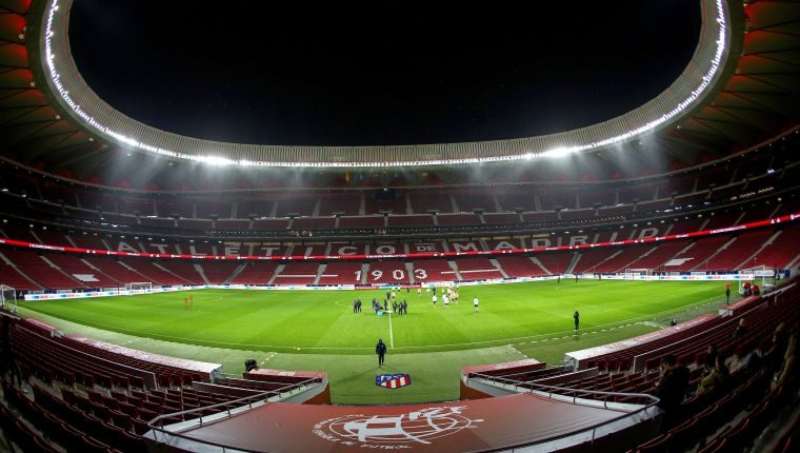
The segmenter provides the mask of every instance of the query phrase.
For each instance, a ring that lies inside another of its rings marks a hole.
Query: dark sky
[[[420,143],[497,139],[550,133],[586,125],[622,114],[657,95],[679,75],[695,50],[700,26],[699,0],[587,2],[514,2],[492,11],[486,2],[444,11],[408,7],[402,2],[357,9],[327,6],[304,4],[290,9],[267,1],[233,0],[210,3],[193,0],[76,0],[72,14],[71,44],[79,69],[96,92],[117,109],[148,124],[186,135],[219,140],[271,144],[327,144],[350,145]]]

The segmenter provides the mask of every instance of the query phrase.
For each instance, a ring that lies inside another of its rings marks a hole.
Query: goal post
[[[775,269],[762,265],[739,270],[740,277],[750,275],[752,279],[739,278],[739,294],[744,294],[744,287],[745,283],[750,282],[759,285],[762,291],[769,288],[773,288],[775,285]]]
[[[651,274],[652,269],[648,268],[624,268],[624,276],[631,278],[635,278],[635,276],[647,275]]]
[[[125,284],[124,289],[130,294],[143,293],[147,292],[151,292],[153,287],[152,282],[131,282]]]
[[[13,313],[17,313],[17,293],[16,289],[8,285],[0,284],[0,307]]]

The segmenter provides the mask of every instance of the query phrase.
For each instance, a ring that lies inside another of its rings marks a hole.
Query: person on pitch
[[[476,295],[473,299],[473,302],[474,312],[478,312],[479,310],[479,300],[477,296]]]
[[[575,310],[574,315],[573,313],[574,325],[575,332],[578,332],[579,328],[580,320],[580,315],[578,311],[579,310]]]
[[[377,344],[376,347],[376,353],[378,356],[379,367],[382,367],[384,363],[385,359],[385,355],[387,351],[387,348],[385,344],[382,339],[379,339]]]
[[[434,293],[432,297],[432,301],[434,306],[436,305],[437,301],[437,296],[434,291]]]

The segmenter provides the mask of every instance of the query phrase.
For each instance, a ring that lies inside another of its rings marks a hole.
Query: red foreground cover
[[[538,442],[573,433],[624,415],[618,411],[570,404],[528,394],[517,394],[508,396],[447,403],[394,406],[313,406],[282,403],[270,404],[216,423],[211,423],[182,433],[190,438],[246,450],[271,451],[340,452],[373,450],[398,450],[430,452],[448,452],[495,449]]]

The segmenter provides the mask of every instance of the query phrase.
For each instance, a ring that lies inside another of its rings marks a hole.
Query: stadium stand
[[[189,361],[172,359],[117,347],[77,337],[51,337],[52,327],[40,323],[18,320],[4,326],[9,329],[10,346],[24,382],[3,378],[2,387],[4,404],[0,404],[0,428],[7,438],[25,451],[113,451],[142,451],[148,448],[143,436],[150,429],[147,423],[155,417],[167,415],[165,422],[180,422],[187,416],[167,414],[189,411],[194,416],[207,415],[239,407],[251,400],[269,398],[274,401],[312,391],[317,387],[326,385],[324,375],[318,373],[309,377],[287,379],[278,372],[262,372],[257,380],[240,377],[219,377],[211,384],[212,371],[221,365]]]
[[[429,260],[416,260],[412,262],[414,274],[416,280],[433,281],[442,281],[442,282],[459,280],[458,276],[447,260],[435,259]]]
[[[496,280],[501,279],[504,277],[501,270],[496,267],[488,258],[463,258],[454,261],[457,265],[459,274],[461,275],[461,280],[465,281],[482,280]]]
[[[387,284],[391,285],[406,284],[410,284],[411,282],[408,270],[403,261],[378,261],[369,263],[368,271],[365,278],[365,282],[373,284]]]
[[[582,439],[566,451],[697,452],[795,451],[799,428],[797,355],[800,285],[795,276],[800,268],[800,226],[793,215],[800,214],[800,131],[797,126],[797,8],[789,2],[703,0],[700,40],[689,68],[665,93],[692,96],[676,110],[660,110],[646,135],[628,128],[650,114],[637,109],[606,141],[604,124],[586,125],[575,148],[552,148],[551,136],[457,144],[407,145],[408,156],[447,160],[480,146],[479,158],[499,145],[498,162],[398,168],[389,160],[374,162],[375,168],[315,168],[312,161],[281,162],[309,168],[244,168],[250,146],[240,145],[225,170],[205,165],[219,159],[180,148],[195,140],[171,135],[148,147],[144,124],[123,141],[122,114],[105,129],[75,109],[92,109],[83,92],[60,90],[74,75],[47,70],[46,63],[66,61],[41,47],[67,33],[45,34],[47,1],[3,1],[0,22],[0,108],[3,145],[0,162],[0,283],[22,295],[64,297],[137,283],[167,292],[186,285],[329,286],[414,285],[566,275],[585,278],[659,277],[730,279],[761,270],[775,279],[759,294],[712,308],[667,327],[644,317],[626,320],[628,327],[652,329],[646,335],[568,352],[561,363],[546,364],[533,359],[464,368],[460,384],[465,402],[437,402],[434,411],[459,406],[448,420],[471,442],[466,447],[446,439],[427,450],[535,450],[521,435],[494,446],[490,432],[516,425],[524,435],[540,422],[552,422],[545,435]],[[34,319],[21,319],[0,308],[0,450],[63,452],[185,451],[182,445],[153,445],[170,423],[174,433],[187,434],[194,423],[212,430],[262,409],[281,413],[276,422],[256,414],[257,448],[193,446],[201,450],[250,451],[267,447],[264,432],[298,426],[303,402],[331,403],[324,373],[259,369],[235,375],[224,375],[218,365],[166,357],[65,333]],[[406,410],[416,422],[430,415],[434,404],[356,408],[364,418],[341,421],[345,411],[327,418],[346,432],[345,441],[327,444],[327,449],[346,451],[375,417]],[[392,353],[409,335],[394,313],[387,317]],[[500,354],[530,353],[519,344],[500,346],[472,352],[483,361]],[[524,396],[544,404],[522,417],[513,417],[513,398]],[[687,389],[672,395],[664,382],[685,366]],[[495,418],[459,412],[479,404],[496,405]],[[595,325],[591,330],[557,334],[566,344],[593,337]],[[394,152],[390,146],[344,148],[353,155]],[[597,425],[589,412],[605,411],[616,422]],[[732,13],[727,21],[708,15],[716,4]],[[319,421],[303,435],[325,437]],[[502,160],[522,151],[534,162]],[[558,160],[548,158],[577,149],[588,151]],[[373,388],[372,373],[353,369]],[[244,439],[244,422],[228,440]],[[710,59],[713,69],[696,89],[698,83]],[[316,152],[343,157],[335,147]],[[660,97],[648,106],[668,109]],[[360,445],[393,450],[396,444]],[[652,237],[679,234],[678,238],[652,241]]]
[[[227,283],[228,279],[232,276],[234,272],[240,265],[238,262],[230,262],[212,261],[210,262],[206,262],[200,265],[206,280],[208,283],[217,285]]]
[[[275,277],[275,283],[281,285],[307,285],[314,284],[318,274],[319,264],[311,262],[290,262],[284,265],[282,269],[279,267]]]
[[[51,265],[41,256],[35,253],[25,252],[14,250],[3,250],[3,254],[19,271],[31,279],[35,281],[42,287],[52,289],[65,289],[82,288],[86,286],[63,272],[56,269]]]
[[[322,286],[329,285],[345,285],[352,284],[356,285],[361,283],[361,281],[358,277],[360,272],[362,272],[362,263],[350,263],[334,262],[332,263],[328,263],[320,275],[320,278],[318,284]]]
[[[148,280],[144,275],[139,273],[124,265],[112,258],[108,257],[102,257],[91,256],[89,257],[83,258],[96,269],[101,269],[103,273],[107,275],[118,284],[122,284],[143,282]]]
[[[544,275],[546,274],[544,270],[529,257],[521,256],[502,256],[496,259],[508,277],[534,277]]]
[[[630,398],[624,394],[647,393],[662,396],[660,382],[664,375],[659,369],[666,357],[677,357],[677,362],[688,369],[688,386],[676,409],[669,409],[657,436],[633,449],[638,452],[663,451],[740,451],[754,446],[765,428],[773,419],[767,412],[785,410],[791,403],[786,400],[796,398],[799,383],[795,376],[785,373],[784,353],[787,360],[794,360],[797,332],[794,328],[800,319],[800,312],[795,304],[800,292],[796,283],[789,283],[784,287],[763,297],[751,297],[736,304],[731,315],[705,316],[689,322],[689,328],[675,327],[671,332],[646,335],[636,342],[621,342],[615,352],[604,352],[615,345],[596,348],[597,354],[569,353],[577,357],[576,367],[549,367],[539,362],[464,368],[463,377],[467,385],[485,391],[492,387],[501,392],[538,391],[580,398],[594,398],[592,391],[613,392],[621,403]],[[779,449],[792,444],[794,431],[790,427],[776,443]],[[716,379],[715,356],[719,357],[728,377],[721,381]],[[742,336],[737,329],[740,319],[747,319],[749,327]]]
[[[232,284],[254,285],[267,285],[272,279],[277,266],[275,264],[267,262],[244,263],[242,270],[230,280]]]

